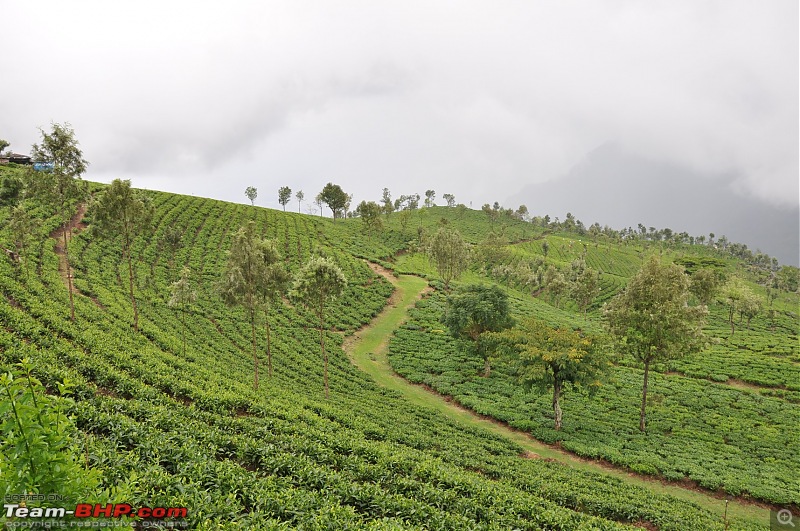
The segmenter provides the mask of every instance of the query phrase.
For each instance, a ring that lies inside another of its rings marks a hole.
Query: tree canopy
[[[449,288],[450,282],[458,278],[467,269],[469,257],[469,249],[458,231],[447,226],[439,228],[427,244],[426,249],[429,260],[436,268],[446,288]]]
[[[626,288],[607,304],[605,311],[606,323],[611,334],[617,341],[618,348],[644,365],[644,376],[640,417],[640,430],[644,432],[646,425],[646,401],[649,369],[652,362],[678,358],[700,348],[704,342],[702,327],[707,311],[705,306],[688,306],[689,279],[680,266],[662,263],[654,254],[645,263],[642,268],[629,282]]]
[[[343,216],[349,200],[348,196],[339,185],[328,182],[318,196],[321,203],[327,205],[331,211],[334,220]]]

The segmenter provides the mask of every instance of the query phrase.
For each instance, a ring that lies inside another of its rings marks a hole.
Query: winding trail
[[[434,410],[455,421],[474,426],[478,426],[513,441],[526,451],[519,458],[533,458],[554,460],[577,469],[603,474],[621,479],[630,484],[692,502],[718,515],[722,521],[726,505],[725,498],[705,491],[641,475],[600,462],[582,458],[536,440],[527,433],[515,430],[494,419],[483,417],[463,407],[423,385],[412,384],[394,372],[387,357],[388,343],[394,330],[406,320],[410,308],[430,289],[424,279],[408,275],[395,276],[393,272],[373,263],[368,263],[371,269],[391,282],[396,289],[384,310],[368,325],[345,339],[343,347],[353,364],[373,378],[377,384],[400,393],[410,402],[416,405]],[[759,504],[731,498],[726,512],[730,521],[744,521],[766,527],[769,521],[769,510]]]

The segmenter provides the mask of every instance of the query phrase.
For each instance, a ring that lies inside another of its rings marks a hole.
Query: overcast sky
[[[537,1],[517,2],[423,1],[304,2],[92,1],[1,1],[3,70],[0,86],[0,137],[10,141],[15,151],[26,153],[51,121],[71,123],[91,166],[85,178],[106,182],[118,177],[131,179],[135,186],[243,202],[246,185],[258,187],[260,205],[277,207],[277,187],[287,185],[311,198],[330,180],[361,199],[378,199],[385,185],[396,195],[434,190],[454,194],[460,203],[504,201],[527,184],[560,178],[597,147],[610,141],[641,157],[663,162],[702,176],[734,175],[733,188],[785,207],[798,205],[798,0]]]

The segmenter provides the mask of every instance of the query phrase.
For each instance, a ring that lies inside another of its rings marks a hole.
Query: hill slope
[[[602,475],[578,471],[555,463],[521,458],[520,447],[484,430],[465,426],[381,388],[351,364],[340,347],[343,337],[369,322],[386,303],[392,288],[354,255],[384,260],[404,246],[407,236],[392,232],[379,239],[363,234],[359,221],[340,222],[191,197],[149,192],[155,207],[155,236],[136,245],[140,333],[134,333],[119,243],[96,239],[91,228],[91,207],[84,221],[89,227],[74,236],[69,248],[75,269],[76,321],[69,319],[68,298],[50,233],[59,227],[48,208],[28,199],[27,206],[44,221],[38,232],[31,263],[18,270],[7,260],[0,261],[0,368],[4,373],[25,357],[33,361],[35,374],[53,394],[64,377],[75,383],[74,402],[69,411],[80,431],[75,442],[88,465],[102,473],[102,488],[115,489],[116,500],[138,506],[188,507],[188,525],[198,528],[415,529],[621,529],[634,522],[663,529],[723,529],[721,518],[692,504]],[[312,313],[284,302],[272,311],[275,375],[254,392],[248,327],[241,311],[226,308],[213,292],[234,230],[247,220],[255,220],[263,234],[276,238],[293,271],[313,253],[322,252],[334,258],[348,277],[350,287],[331,312],[331,399],[326,401],[322,392],[322,371]],[[166,306],[168,287],[184,264],[191,268],[193,283],[200,296],[189,312],[186,354],[182,353],[182,316]],[[181,230],[181,246],[174,255],[158,245],[168,228]],[[7,242],[7,209],[2,210],[0,238]],[[97,493],[93,501],[107,503],[110,494]],[[735,522],[735,528],[752,528],[747,522]],[[419,218],[420,227],[437,221]],[[467,221],[479,228],[479,215]]]

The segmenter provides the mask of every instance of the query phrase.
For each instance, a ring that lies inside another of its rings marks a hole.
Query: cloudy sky
[[[397,195],[436,189],[438,197],[449,192],[463,203],[505,202],[525,186],[561,178],[598,147],[611,142],[632,154],[712,179],[726,174],[726,187],[784,208],[798,206],[798,0],[554,0],[521,2],[419,1],[253,2],[145,1],[0,1],[4,73],[0,88],[0,135],[25,154],[50,122],[71,122],[91,167],[85,178],[106,182],[118,177],[131,179],[136,186],[245,202],[244,187],[258,187],[257,205],[277,206],[277,187],[287,185],[312,197],[330,180],[362,199],[378,199],[384,185]]]

